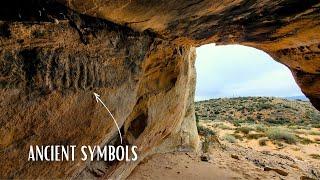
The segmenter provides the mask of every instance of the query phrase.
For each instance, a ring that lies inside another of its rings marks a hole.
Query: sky
[[[196,95],[195,96],[196,101],[215,98],[227,97],[250,96],[268,96],[281,97],[304,96],[295,82],[289,69],[285,66],[275,61],[269,55],[262,51],[251,47],[236,45],[215,46],[215,44],[208,44],[197,48],[196,68],[197,74]]]

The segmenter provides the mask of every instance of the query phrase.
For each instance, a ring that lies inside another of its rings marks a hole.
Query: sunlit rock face
[[[12,0],[4,2],[0,9],[0,139],[0,178],[98,178],[125,178],[143,158],[154,153],[176,150],[189,150],[196,149],[199,142],[195,125],[193,103],[195,84],[195,71],[194,67],[195,53],[194,47],[209,43],[227,44],[238,43],[255,47],[263,50],[291,69],[298,84],[314,105],[319,109],[320,88],[319,83],[320,66],[319,62],[320,42],[319,12],[320,2],[316,0],[304,1],[285,0],[281,1],[211,1],[207,0],[193,1],[124,1],[78,0],[68,1]],[[93,92],[99,93],[114,115],[124,135],[126,144],[138,146],[139,161],[133,162],[81,162],[80,158],[73,162],[62,162],[48,163],[27,161],[29,144],[56,144],[95,145],[118,144],[117,130],[105,110],[94,99]]]

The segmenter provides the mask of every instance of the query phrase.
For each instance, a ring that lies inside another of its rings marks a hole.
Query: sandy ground
[[[253,160],[247,160],[246,157],[231,154],[240,159],[236,159],[231,156],[230,152],[226,152],[218,150],[210,154],[211,159],[208,163],[200,160],[200,155],[195,153],[186,153],[182,152],[159,154],[154,155],[146,160],[137,167],[135,169],[129,177],[128,180],[138,180],[143,179],[148,180],[169,179],[191,179],[208,179],[212,180],[231,179],[262,179],[260,180],[269,179],[301,179],[301,177],[311,177],[301,168],[306,165],[292,163],[287,166],[283,165],[283,170],[289,174],[285,176],[279,174],[275,171],[265,171],[263,167],[257,166]]]
[[[320,160],[311,158],[310,154],[320,154],[320,145],[315,143],[305,145],[301,144],[293,145],[286,144],[281,149],[269,141],[266,146],[260,146],[257,139],[250,140],[246,140],[235,143],[231,143],[224,141],[220,141],[222,145],[211,147],[206,154],[210,157],[209,162],[201,161],[201,157],[204,153],[181,152],[158,154],[152,156],[142,162],[135,169],[128,179],[134,180],[143,179],[220,179],[306,179],[311,178],[316,179],[320,179]],[[219,130],[218,134],[221,136],[234,131],[226,129],[227,130]],[[307,135],[311,139],[315,137]]]
[[[220,167],[211,161],[207,162],[201,161],[198,155],[194,153],[185,153],[181,152],[179,153],[175,153],[157,154],[146,160],[137,167],[133,172],[128,179],[130,180],[149,179],[153,180],[164,179],[204,179],[202,180],[211,179],[232,179],[237,176],[232,172]]]
[[[169,179],[205,179],[217,180],[226,179],[262,179],[260,180],[268,179],[301,179],[311,177],[314,179],[319,179],[312,174],[316,174],[320,178],[319,170],[303,162],[293,160],[285,156],[273,154],[258,154],[236,147],[228,147],[227,150],[223,150],[215,149],[210,152],[210,160],[206,162],[200,160],[200,154],[180,152],[160,154],[156,154],[145,160],[138,166],[137,166],[128,179],[131,180],[138,180],[143,179],[148,180]],[[267,171],[265,167],[270,167],[276,169]],[[277,170],[281,172],[288,173],[287,175],[279,174]]]

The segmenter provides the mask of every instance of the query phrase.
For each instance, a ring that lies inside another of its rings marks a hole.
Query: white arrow
[[[114,117],[107,107],[100,98],[100,95],[96,93],[93,93],[96,99],[97,103],[99,103],[99,102],[105,107],[112,118],[118,130],[118,131],[120,137],[121,143],[122,145],[122,136],[118,125]]]

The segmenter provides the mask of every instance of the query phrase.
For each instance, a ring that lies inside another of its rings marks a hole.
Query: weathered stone
[[[157,152],[197,149],[199,142],[195,125],[193,103],[195,83],[195,47],[208,43],[226,44],[237,43],[251,46],[263,50],[291,69],[298,84],[316,108],[320,109],[320,92],[319,81],[320,72],[319,55],[320,49],[319,0],[304,1],[300,0],[264,0],[260,1],[236,0],[165,1],[83,0],[12,0],[3,2],[0,8],[0,164],[0,178],[125,178],[144,157]],[[135,162],[102,163],[98,162],[83,162],[78,159],[74,162],[30,162],[26,161],[29,145],[46,144],[104,145],[117,142],[117,130],[103,108],[95,102],[93,92],[99,93],[114,115],[124,134],[126,143],[138,146],[139,160]]]
[[[238,160],[240,160],[239,156],[234,154],[231,154],[231,158]]]
[[[283,176],[288,176],[289,173],[288,173],[283,170],[276,168],[266,167],[265,166],[264,171],[273,171]]]
[[[206,162],[208,162],[210,160],[210,156],[207,154],[203,154],[200,156],[200,160]]]

